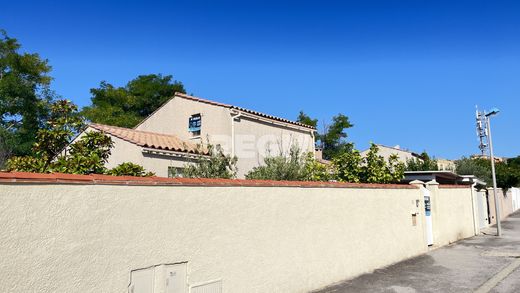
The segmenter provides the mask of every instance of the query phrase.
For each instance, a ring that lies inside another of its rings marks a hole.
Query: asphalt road
[[[395,292],[399,293],[428,292],[509,292],[520,293],[520,212],[517,212],[502,222],[503,236],[499,237],[493,236],[496,230],[492,228],[484,230],[486,234],[473,237],[432,251],[426,254],[377,270],[372,273],[362,275],[354,279],[341,282],[314,292],[316,293],[367,292]]]

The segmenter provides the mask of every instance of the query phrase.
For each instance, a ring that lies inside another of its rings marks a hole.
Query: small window
[[[201,114],[193,114],[189,119],[189,125],[188,127],[190,132],[194,135],[200,135],[201,129]]]
[[[168,178],[173,178],[184,177],[184,168],[180,167],[176,167],[170,166],[168,168]]]

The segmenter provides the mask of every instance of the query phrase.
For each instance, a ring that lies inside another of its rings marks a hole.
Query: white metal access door
[[[478,210],[479,216],[478,215],[479,224],[479,228],[482,229],[488,227],[489,220],[488,209],[487,196],[486,192],[484,192],[478,191],[477,193],[476,191],[477,199]]]
[[[423,188],[424,202],[425,210],[426,238],[428,247],[429,246],[433,245],[433,229],[431,211],[431,202],[430,191],[427,189]]]

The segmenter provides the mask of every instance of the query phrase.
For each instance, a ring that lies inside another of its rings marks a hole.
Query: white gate
[[[487,192],[477,191],[476,194],[477,198],[479,227],[481,229],[488,227],[489,223],[488,205],[487,198]]]
[[[425,212],[426,235],[427,245],[429,246],[433,245],[433,229],[431,211],[431,198],[430,191],[427,189],[423,188],[423,189]]]

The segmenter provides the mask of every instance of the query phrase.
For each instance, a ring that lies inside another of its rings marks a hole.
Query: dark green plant
[[[395,183],[399,181],[404,178],[404,164],[398,161],[398,157],[394,154],[389,157],[388,161],[385,161],[384,157],[380,156],[378,153],[378,146],[372,143],[368,153],[364,159],[364,163],[361,168],[361,172],[360,181],[368,183]]]
[[[83,108],[82,113],[86,118],[93,122],[117,126],[132,128],[158,108],[169,99],[172,98],[175,92],[179,92],[186,93],[182,83],[174,80],[171,75],[162,76],[161,74],[150,74],[148,75],[141,75],[127,83],[125,87],[116,87],[104,81],[100,83],[100,87],[91,89],[92,98],[91,99],[93,105]]]
[[[363,160],[358,150],[353,150],[349,151],[346,151],[338,155],[332,159],[332,163],[335,167],[336,172],[335,177],[336,180],[342,182],[351,182],[355,183],[360,182],[361,178],[362,168],[361,168]]]
[[[51,70],[47,60],[43,59],[36,53],[20,53],[21,46],[17,39],[9,37],[4,30],[0,30],[0,167],[4,164],[5,160],[13,155],[21,156],[31,154],[31,145],[35,142],[37,131],[47,119],[50,103],[54,98],[54,94],[49,88],[52,78],[48,75]]]
[[[333,117],[331,124],[325,127],[324,131],[321,133],[316,133],[315,137],[316,143],[323,151],[323,158],[327,160],[331,160],[336,156],[345,152],[353,150],[353,145],[346,141],[347,136],[346,129],[353,127],[353,124],[351,124],[348,117],[340,113]],[[318,123],[318,119],[313,119],[302,111],[300,111],[297,121],[308,125],[316,127]]]
[[[215,146],[208,143],[206,147],[208,155],[206,156],[198,156],[194,162],[185,166],[183,172],[183,177],[194,178],[221,178],[228,179],[235,178],[237,171],[236,163],[238,158],[225,155],[220,145]],[[203,150],[202,145],[199,149]]]
[[[481,158],[467,158],[463,157],[455,162],[456,164],[456,172],[461,175],[474,175],[482,181],[486,182],[487,186],[492,186],[493,182],[492,179],[491,164],[490,160]],[[507,189],[511,187],[515,187],[520,186],[520,167],[516,158],[510,159],[503,162],[496,162],[495,166],[497,185],[500,188]]]
[[[292,145],[288,152],[280,151],[280,154],[273,156],[271,155],[265,156],[263,165],[254,168],[246,174],[246,179],[263,180],[276,180],[299,181],[327,181],[331,179],[333,172],[330,165],[324,164],[315,160],[313,153],[305,153],[296,145]]]
[[[404,176],[404,164],[399,161],[397,155],[391,155],[388,160],[378,154],[378,146],[372,143],[369,151],[363,159],[358,151],[354,150],[346,151],[334,158],[332,162],[335,167],[335,176],[336,180],[346,182],[380,183],[398,183]]]
[[[146,171],[142,166],[129,162],[125,162],[107,171],[106,174],[116,176],[129,176],[146,177],[155,176],[155,174],[151,172],[146,172]]]
[[[437,160],[433,158],[433,159],[425,152],[424,152],[417,158],[407,159],[405,170],[408,171],[437,171],[438,169],[438,165]]]
[[[90,131],[82,133],[73,143],[69,145],[70,140],[83,126],[82,118],[78,115],[76,106],[68,100],[59,100],[52,105],[50,117],[44,128],[38,130],[35,143],[33,145],[33,155],[29,156],[12,157],[7,162],[7,169],[10,171],[17,171],[47,173],[52,172],[75,174],[103,174],[107,172],[105,165],[107,163],[113,143],[110,137],[101,132],[95,131]]]

